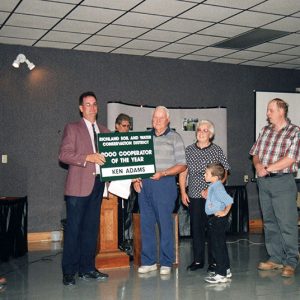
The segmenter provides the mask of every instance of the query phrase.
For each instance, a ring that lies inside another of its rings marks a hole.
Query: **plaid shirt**
[[[268,165],[276,162],[284,157],[288,157],[297,161],[289,167],[280,171],[286,173],[293,173],[298,171],[298,164],[300,160],[300,129],[298,126],[291,124],[288,120],[288,123],[285,127],[278,131],[274,130],[271,124],[262,128],[262,129],[257,140],[250,150],[250,156],[258,155],[260,162],[264,165]]]

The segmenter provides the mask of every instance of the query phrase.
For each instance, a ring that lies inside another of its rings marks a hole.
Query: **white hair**
[[[169,120],[170,115],[169,110],[164,106],[157,106],[154,110],[152,116],[155,112],[155,111],[159,110],[163,110],[166,114],[166,115]]]
[[[196,136],[197,134],[198,129],[201,125],[206,124],[208,125],[209,132],[210,130],[211,135],[210,139],[212,139],[214,137],[215,131],[215,127],[213,123],[214,122],[212,122],[208,120],[201,120],[197,123],[196,130]]]

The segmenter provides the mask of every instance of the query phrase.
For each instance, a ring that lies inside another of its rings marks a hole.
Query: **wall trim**
[[[262,219],[251,219],[253,220],[249,220],[249,229],[250,233],[253,232],[262,232],[263,230],[263,223]]]
[[[52,232],[35,232],[31,233],[28,233],[27,236],[28,243],[46,242],[51,242],[52,240]],[[63,231],[60,231],[61,235],[61,238],[63,235]]]

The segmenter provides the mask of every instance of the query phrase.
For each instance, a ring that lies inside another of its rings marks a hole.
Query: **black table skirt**
[[[28,249],[27,240],[27,218],[28,208],[27,197],[0,197],[0,260],[4,261],[8,261],[9,257],[17,257],[22,256],[27,253]]]
[[[227,231],[233,233],[244,233],[249,232],[249,219],[248,200],[246,187],[243,185],[239,185],[241,186],[225,186],[226,191],[233,197],[234,202],[228,217],[229,219],[229,227]]]

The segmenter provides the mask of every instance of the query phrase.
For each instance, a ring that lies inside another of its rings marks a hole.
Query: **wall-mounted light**
[[[33,70],[35,67],[35,65],[26,58],[24,54],[19,54],[15,60],[14,61],[12,65],[13,67],[18,68],[19,68],[20,64],[26,62],[27,65],[30,70]]]

